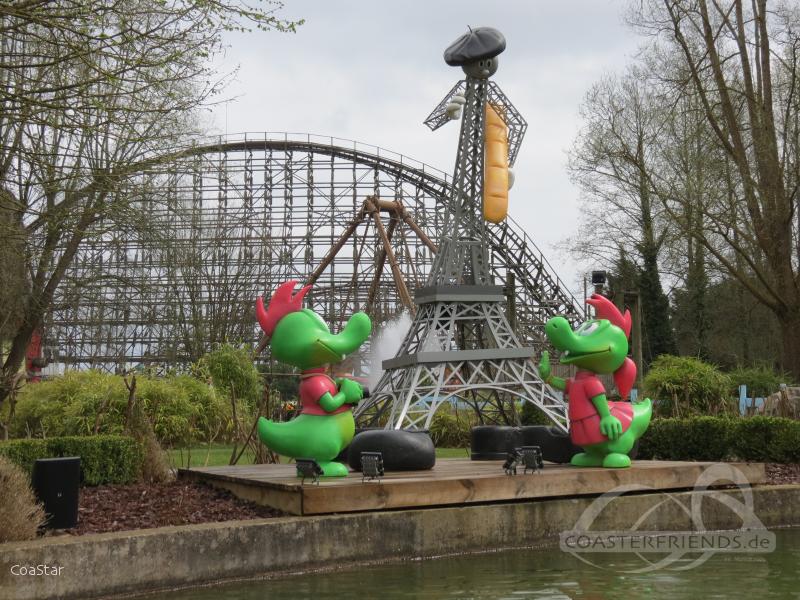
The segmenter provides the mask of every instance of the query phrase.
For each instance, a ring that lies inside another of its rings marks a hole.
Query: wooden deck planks
[[[417,508],[446,505],[602,494],[620,485],[637,484],[653,490],[685,489],[692,488],[700,475],[712,462],[636,461],[630,469],[596,469],[547,464],[544,470],[534,474],[506,476],[502,469],[502,461],[472,461],[468,459],[440,459],[432,471],[388,472],[381,482],[361,482],[361,473],[352,473],[346,478],[322,479],[319,485],[301,484],[292,464],[210,467],[179,470],[180,477],[204,482],[227,489],[239,497],[283,510],[292,514],[320,514],[406,508]],[[757,463],[735,463],[752,484],[764,483],[765,479],[764,465]]]

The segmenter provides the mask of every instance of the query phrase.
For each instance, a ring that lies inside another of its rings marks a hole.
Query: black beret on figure
[[[492,27],[480,27],[471,30],[460,37],[445,50],[444,55],[445,62],[451,66],[462,66],[483,59],[496,57],[506,49],[506,42],[502,33]]]

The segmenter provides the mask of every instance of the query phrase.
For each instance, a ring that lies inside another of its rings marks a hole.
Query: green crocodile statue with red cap
[[[259,438],[267,447],[284,456],[312,459],[318,462],[325,476],[347,476],[347,466],[333,460],[352,440],[356,428],[351,408],[363,398],[363,389],[358,382],[345,378],[333,379],[326,374],[326,365],[340,362],[364,343],[371,333],[371,321],[365,313],[359,312],[352,315],[340,333],[334,335],[322,318],[314,312],[301,306],[303,298],[311,286],[304,287],[297,294],[293,294],[297,281],[288,281],[277,288],[266,309],[261,297],[256,301],[256,315],[262,329],[268,337],[272,355],[278,361],[297,367],[301,371],[299,393],[301,406],[299,415],[290,421],[279,423],[260,417],[257,424]]]
[[[652,407],[649,398],[636,404],[626,401],[636,377],[636,365],[628,356],[628,341],[631,329],[631,316],[628,310],[623,314],[610,300],[599,294],[594,294],[586,301],[595,308],[595,318],[584,322],[574,330],[564,317],[553,317],[546,323],[545,332],[550,343],[561,352],[560,363],[578,366],[577,375],[566,380],[552,375],[548,351],[543,352],[539,368],[540,375],[546,383],[565,392],[567,397],[571,441],[585,451],[572,457],[571,464],[578,466],[598,466],[614,468],[630,467],[631,460],[628,455],[636,442],[645,432],[650,422]],[[623,401],[609,401],[606,396],[606,389],[597,374],[611,374]]]

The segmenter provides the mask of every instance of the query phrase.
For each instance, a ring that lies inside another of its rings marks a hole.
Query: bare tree
[[[569,172],[583,190],[583,217],[579,237],[572,242],[575,253],[600,258],[605,264],[614,265],[632,259],[637,265],[635,283],[641,298],[643,317],[643,343],[645,359],[649,362],[660,354],[674,352],[675,344],[670,322],[669,301],[662,288],[659,262],[663,262],[665,242],[674,232],[658,200],[657,177],[661,155],[661,141],[669,108],[648,86],[640,69],[632,66],[622,77],[606,77],[591,88],[581,108],[581,115],[585,123],[570,154]]]
[[[580,234],[571,241],[577,253],[611,264],[616,259],[621,248],[634,255],[640,265],[645,253],[661,251],[668,232],[667,222],[658,213],[659,205],[652,202],[652,171],[655,166],[658,139],[663,126],[663,118],[645,85],[642,73],[633,67],[621,76],[608,76],[591,86],[579,110],[584,124],[569,154],[569,173],[582,191],[582,221]]]
[[[213,100],[222,89],[226,79],[215,72],[212,61],[221,48],[223,31],[248,27],[293,31],[296,24],[274,16],[281,4],[265,1],[265,8],[253,8],[238,0],[17,0],[0,5],[0,99],[5,107],[0,117],[0,173],[3,187],[0,196],[0,239],[13,235],[17,241],[17,258],[26,266],[25,281],[18,291],[23,299],[19,325],[10,332],[11,342],[0,375],[0,404],[9,393],[32,332],[39,326],[80,247],[115,226],[131,227],[148,223],[146,205],[137,184],[152,166],[175,156],[194,133],[195,111]]]
[[[689,232],[712,260],[775,314],[782,327],[782,367],[800,377],[800,309],[798,221],[797,194],[800,181],[798,102],[798,7],[790,3],[774,3],[768,8],[767,0],[691,1],[649,0],[635,4],[631,20],[661,46],[663,55],[680,61],[685,81],[661,79],[681,93],[696,97],[714,144],[725,157],[726,172],[725,193],[703,198],[703,203],[693,207],[702,214],[702,219],[693,219]],[[676,217],[685,214],[686,205],[679,202],[674,206],[666,205]]]

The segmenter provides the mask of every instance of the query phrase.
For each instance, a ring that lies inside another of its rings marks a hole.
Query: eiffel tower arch
[[[427,429],[437,409],[454,397],[472,407],[484,423],[518,423],[517,400],[533,403],[564,431],[568,428],[565,404],[553,390],[541,380],[533,360],[537,349],[521,344],[508,321],[503,287],[495,285],[489,258],[487,227],[483,213],[484,150],[485,117],[487,106],[497,108],[508,132],[508,163],[512,166],[527,125],[500,88],[489,79],[493,71],[473,68],[478,64],[478,58],[464,65],[466,79],[457,83],[424,122],[434,131],[451,120],[454,102],[464,107],[444,233],[426,285],[416,290],[414,319],[395,357],[383,362],[384,371],[375,390],[355,409],[356,418],[361,426],[383,425],[388,428]],[[496,53],[480,63],[494,61],[493,68],[497,67]],[[492,29],[490,34],[502,41],[502,35]]]

